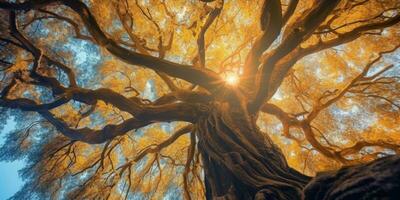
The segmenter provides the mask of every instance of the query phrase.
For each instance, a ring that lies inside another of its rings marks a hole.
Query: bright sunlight
[[[227,74],[225,78],[225,82],[229,85],[233,85],[232,86],[237,84],[239,79],[237,75],[235,74]]]

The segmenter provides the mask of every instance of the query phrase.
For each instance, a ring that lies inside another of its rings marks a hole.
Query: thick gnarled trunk
[[[209,115],[199,120],[197,124],[197,135],[199,139],[198,148],[202,156],[205,177],[206,199],[266,199],[270,200],[323,199],[397,199],[400,187],[398,180],[400,176],[400,156],[394,156],[378,160],[370,163],[343,168],[337,171],[323,173],[312,179],[300,173],[289,167],[282,152],[272,142],[269,137],[260,133],[254,121],[242,106],[232,106],[228,103],[215,103],[211,110]]]
[[[345,167],[339,170],[321,173],[311,180],[304,190],[304,200],[328,200],[332,199],[337,200],[372,199],[398,200],[400,196],[400,155],[390,156],[376,160],[370,163],[353,166],[349,167]]]
[[[211,111],[209,116],[202,118],[197,124],[197,134],[199,138],[198,146],[202,156],[204,165],[205,177],[206,195],[207,199],[300,199],[302,194],[302,190],[310,179],[289,167],[282,153],[272,142],[268,137],[262,135],[255,124],[255,120],[249,116],[242,106],[232,106],[227,103],[216,103]]]

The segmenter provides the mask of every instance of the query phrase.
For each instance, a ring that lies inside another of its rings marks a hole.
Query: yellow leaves
[[[79,115],[77,110],[70,104],[65,104],[52,110],[52,113],[57,117],[64,120],[66,123],[70,123],[69,125],[73,127],[75,127],[75,124],[73,123],[77,123],[79,119]]]
[[[132,157],[132,156],[137,154],[138,153],[136,149],[136,144],[133,145],[131,144],[137,142],[135,141],[134,141],[130,138],[127,136],[123,137],[122,137],[120,141],[121,152],[123,156],[123,157],[127,158]]]
[[[96,19],[99,24],[104,27],[109,27],[111,24],[112,26],[112,21],[116,16],[115,8],[114,5],[114,1],[113,1],[92,0],[91,1],[91,9],[92,13],[96,16]]]
[[[144,193],[148,193],[151,192],[151,191],[153,187],[153,183],[151,181],[147,181],[141,185],[140,191]]]
[[[74,164],[75,169],[76,168],[80,168],[84,167],[87,163],[88,160],[87,157],[79,155],[79,156],[76,157],[76,164]]]
[[[394,120],[391,118],[385,117],[383,117],[379,119],[379,125],[384,127],[388,129],[393,129],[397,127],[399,125],[397,124],[399,123],[395,122],[399,120]]]
[[[16,55],[14,64],[11,68],[7,69],[8,72],[13,73],[18,71],[27,70],[28,70],[29,65],[31,62],[31,60],[29,59],[21,53],[18,52]]]
[[[157,127],[146,129],[144,135],[139,139],[138,140],[136,146],[137,149],[143,149],[149,146],[150,145],[157,145],[161,143],[170,137],[173,133],[173,132],[169,133],[164,131],[159,127],[155,126]],[[167,147],[162,149],[161,153],[171,156],[179,160],[183,160],[186,159],[181,157],[186,154],[181,152],[186,152],[186,149],[190,142],[189,141],[189,137],[186,135],[182,135],[184,136],[179,137],[176,141]]]
[[[379,131],[379,128],[381,132],[390,133],[398,133],[399,129],[398,125],[400,121],[400,116],[390,116],[380,115],[375,125],[374,125]]]
[[[145,129],[145,134],[139,139],[137,145],[136,145],[138,149],[143,149],[150,145],[155,145],[160,143],[168,137],[167,133],[164,132],[156,128],[151,128],[146,130]]]
[[[302,120],[319,104],[318,99],[329,90],[334,97],[341,90],[361,71],[363,66],[376,52],[396,43],[400,43],[399,39],[393,39],[394,32],[388,31],[386,36],[378,39],[374,36],[367,36],[355,42],[309,56],[298,62],[276,94],[272,102],[280,107],[292,117]],[[104,167],[98,169],[111,173],[115,172],[119,183],[133,181],[131,189],[150,195],[155,189],[159,191],[154,198],[161,198],[163,193],[172,183],[179,186],[183,184],[177,176],[181,174],[190,141],[187,135],[181,136],[173,143],[156,153],[152,152],[138,162],[133,161],[137,155],[145,149],[153,149],[173,135],[173,131],[163,129],[163,125],[156,125],[117,137],[109,143],[105,152]],[[152,56],[157,57],[158,37],[162,36],[164,46],[172,30],[175,34],[172,47],[166,54],[166,58],[178,63],[191,64],[197,55],[198,48],[196,40],[209,12],[217,3],[206,4],[199,1],[172,0],[158,1],[153,0],[143,1],[128,0],[129,7],[126,13],[132,13],[132,30],[140,39],[140,44],[146,46]],[[224,11],[209,28],[205,36],[206,56],[206,64],[208,69],[223,73],[229,70],[235,72],[242,68],[248,51],[254,38],[260,34],[258,20],[262,1],[237,0],[225,2]],[[399,117],[387,116],[379,116],[374,122],[356,118],[364,115],[352,115],[351,111],[363,104],[372,104],[356,98],[353,102],[341,100],[334,104],[334,109],[328,108],[319,114],[317,118],[310,125],[323,128],[319,133],[315,129],[317,139],[320,143],[332,149],[349,146],[361,138],[373,141],[384,139],[399,140],[398,127]],[[143,97],[159,96],[168,91],[166,84],[153,71],[134,66],[128,65],[112,56],[104,56],[103,63],[99,66],[101,77],[97,86],[109,88],[127,97],[137,95],[125,89],[132,87],[138,90]],[[311,175],[318,171],[337,168],[339,164],[321,155],[304,139],[304,135],[299,128],[291,128],[289,133],[300,139],[298,143],[281,135],[282,125],[275,117],[260,115],[259,123],[285,154],[289,164],[298,170]],[[89,167],[98,167],[96,163],[100,157],[104,156],[103,145],[87,145],[77,142],[63,161],[52,160],[46,168],[57,167],[56,175],[60,175],[66,169],[75,174]],[[120,39],[126,36],[116,16],[115,1],[91,0],[89,4],[100,25],[112,38]],[[113,107],[105,102],[98,101],[93,115],[84,119],[77,128],[88,127],[98,129],[107,124],[114,124],[132,116]],[[71,103],[53,110],[53,114],[69,123],[72,128],[80,118],[79,107]],[[376,14],[376,9],[370,7],[357,10],[333,21],[333,27],[356,20],[368,18]],[[21,54],[17,54],[16,63],[9,71],[26,70],[30,62]],[[320,37],[315,35],[301,45],[305,48],[320,42]],[[191,180],[189,184],[196,192],[200,191],[201,182]],[[363,23],[357,23],[339,29],[338,33],[349,31]],[[307,10],[313,1],[300,1],[300,10]],[[302,16],[303,12],[296,12],[289,26]],[[38,99],[39,95],[30,87],[29,94]],[[91,193],[100,193],[101,189],[97,188],[89,189]],[[118,188],[112,198],[120,199]],[[337,116],[345,113],[351,116],[345,119]],[[120,167],[129,164],[125,171],[118,171]],[[355,126],[356,121],[361,121],[362,128]],[[52,22],[47,24],[50,27],[59,23]],[[105,173],[99,173],[98,177],[110,175]],[[62,29],[61,35],[66,34],[67,29]],[[366,113],[377,110],[365,109]],[[75,163],[69,166],[71,158]],[[103,47],[104,55],[109,55]],[[140,51],[132,47],[132,51]],[[174,79],[175,84],[181,82]],[[23,147],[31,144],[27,143]]]
[[[193,41],[194,37],[195,38],[192,32],[192,31],[184,29],[185,30],[181,30],[181,35],[180,35],[183,42],[189,42]]]
[[[65,159],[71,173],[77,173],[83,171],[89,167],[99,159],[101,155],[102,149],[100,145],[98,145],[94,146],[83,143],[77,142],[70,148],[69,156]],[[73,161],[73,165],[69,166],[69,161]]]
[[[163,94],[169,91],[168,87],[162,79],[152,70],[140,67],[132,66],[115,59],[111,59],[104,62],[101,67],[100,71],[103,77],[102,84],[104,86],[122,94],[129,97],[138,95],[135,91],[130,88],[131,87],[139,91],[142,96],[148,90],[153,89],[155,96],[159,97]],[[151,81],[155,84],[149,85]]]

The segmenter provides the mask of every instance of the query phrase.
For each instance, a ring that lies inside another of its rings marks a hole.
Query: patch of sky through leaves
[[[73,57],[73,64],[75,67],[77,75],[77,84],[83,87],[87,86],[91,83],[90,80],[92,80],[96,77],[97,66],[100,62],[102,58],[100,52],[99,47],[88,41],[71,38],[69,38],[69,42],[66,44],[65,48],[71,50]]]

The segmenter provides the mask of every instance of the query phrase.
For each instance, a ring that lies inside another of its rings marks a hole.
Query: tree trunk
[[[376,160],[368,164],[346,167],[336,171],[322,173],[312,179],[300,173],[289,167],[282,152],[274,145],[269,137],[260,133],[253,118],[248,114],[244,106],[232,105],[228,103],[214,103],[209,115],[199,120],[197,124],[197,135],[199,139],[198,147],[203,160],[206,194],[206,199],[266,199],[270,200],[323,199],[397,199],[400,195],[400,156],[394,156]]]
[[[369,199],[383,199],[387,200],[392,199],[400,199],[400,156],[396,156],[390,156],[376,160],[370,163],[358,165],[357,166],[345,167],[337,171],[326,172],[318,174],[306,187],[304,190],[304,200],[327,200],[331,199],[338,200]]]
[[[201,153],[204,166],[206,194],[207,199],[300,199],[302,195],[302,190],[311,178],[305,176],[289,167],[282,152],[276,147],[268,137],[261,134],[257,127],[253,118],[248,114],[244,106],[237,105],[233,106],[228,103],[215,103],[210,113],[210,115],[199,120],[197,124],[197,134],[199,138],[198,147]]]

